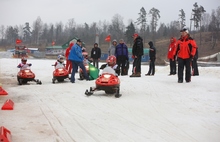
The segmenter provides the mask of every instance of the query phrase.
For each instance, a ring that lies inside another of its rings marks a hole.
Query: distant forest
[[[15,44],[16,39],[19,39],[23,41],[23,43],[32,46],[50,46],[52,42],[55,42],[55,45],[61,45],[74,37],[77,37],[81,39],[88,45],[93,45],[95,41],[96,36],[100,37],[99,38],[99,44],[103,44],[106,43],[105,38],[109,35],[111,35],[111,39],[124,39],[128,45],[132,45],[132,35],[136,32],[140,34],[144,41],[151,40],[155,42],[158,40],[170,38],[172,36],[179,37],[179,31],[186,26],[185,23],[186,22],[184,9],[180,9],[178,15],[180,19],[176,21],[172,21],[168,24],[160,23],[159,25],[158,21],[160,18],[160,11],[154,7],[147,12],[144,7],[141,7],[139,13],[137,13],[137,18],[133,21],[131,20],[129,25],[125,25],[123,22],[123,17],[118,14],[115,14],[110,22],[106,21],[93,22],[90,26],[86,23],[77,25],[73,17],[66,23],[59,22],[55,24],[44,23],[39,16],[33,23],[31,27],[29,22],[22,25],[10,26],[9,24],[6,28],[4,25],[0,25],[0,46],[7,46]],[[199,7],[197,3],[193,4],[192,14],[190,20],[190,25],[189,29],[190,33],[210,32],[212,36],[211,36],[210,40],[216,41],[220,38],[219,34],[220,28],[220,6],[211,13],[206,13],[205,8],[206,7],[200,6]],[[147,17],[151,17],[148,20]]]

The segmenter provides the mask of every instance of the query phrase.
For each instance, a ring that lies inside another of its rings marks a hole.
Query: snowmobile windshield
[[[30,69],[30,66],[27,64],[23,65],[20,69],[21,70],[25,70]]]
[[[103,69],[102,74],[107,73],[111,74],[116,75],[115,70],[110,67],[107,67]]]
[[[55,68],[56,69],[63,69],[64,68],[64,64],[60,63],[58,63]]]

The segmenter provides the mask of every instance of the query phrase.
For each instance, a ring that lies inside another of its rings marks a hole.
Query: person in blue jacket
[[[81,44],[82,46],[82,42],[79,38],[76,43],[76,45],[75,43],[71,50],[68,58],[72,63],[72,68],[71,79],[70,79],[72,83],[75,83],[75,74],[77,70],[78,66],[83,70],[84,78],[85,76],[86,80],[90,80],[85,68],[84,64],[83,63],[84,57],[83,59]]]
[[[119,43],[116,47],[115,51],[115,55],[117,59],[118,70],[117,74],[120,75],[120,74],[123,75],[127,75],[127,69],[125,68],[126,62],[127,60],[128,62],[128,49],[126,45],[127,44],[125,44],[123,39],[120,39]]]

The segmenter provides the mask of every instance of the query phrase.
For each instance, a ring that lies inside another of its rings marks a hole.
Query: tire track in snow
[[[81,125],[79,121],[76,121],[78,120],[73,117],[70,118],[75,121],[77,125],[91,137],[94,141],[99,142],[101,142],[99,140],[88,131],[87,132],[86,128]],[[73,113],[74,113],[74,116],[76,116],[78,115],[73,112],[71,111],[72,110],[62,105],[63,104],[58,102],[60,106],[63,106],[61,107],[65,108],[66,112],[71,116],[73,116],[72,112]],[[79,115],[78,116],[79,118]]]
[[[189,134],[185,131],[184,131],[181,129],[171,121],[165,116],[163,114],[150,100],[156,100],[154,99],[152,98],[155,97],[157,98],[155,99],[160,102],[158,103],[161,104],[164,102],[161,102],[160,98],[157,93],[153,94],[151,93],[150,95],[151,99],[149,99],[149,101],[153,109],[160,115],[157,116],[161,116],[163,118],[169,123],[177,129],[179,130],[189,137],[191,140],[196,141],[198,141]],[[174,91],[170,88],[167,88],[167,86],[165,84],[161,83],[159,84],[160,88],[166,88],[164,89],[162,90],[167,90],[165,91],[170,92]],[[156,88],[153,86],[151,86],[151,90],[154,90],[151,92],[158,92],[156,91],[155,90],[155,89],[159,89],[158,87]],[[173,101],[171,97],[170,97],[169,93],[168,94],[169,99],[172,103]],[[177,138],[179,138],[176,135],[172,134],[170,135],[172,135]],[[161,123],[165,123],[159,120],[156,121],[160,121]],[[163,130],[167,133],[166,130],[167,129]]]
[[[95,137],[81,125],[79,121],[76,121],[78,120],[73,118],[75,117],[71,117],[72,120],[73,119],[76,123],[77,125],[91,137],[94,141],[99,142],[101,142]],[[69,112],[71,112],[74,113],[70,110],[72,109],[67,108],[61,103],[55,100],[57,99],[53,96],[51,96],[50,99],[51,100],[56,104],[60,104],[58,105],[65,109],[66,112],[71,116],[73,115]],[[60,124],[62,127],[62,125],[59,119],[54,115],[52,110],[47,106],[48,108],[52,113],[57,120]],[[74,142],[76,142],[71,136],[66,129],[65,131],[69,136],[72,140]],[[77,116],[77,114],[74,114],[74,116]]]
[[[53,116],[56,120],[57,120],[61,127],[58,128],[60,129],[64,129],[62,131],[62,132],[66,132],[66,133],[72,141],[72,142],[76,142],[71,136],[68,132],[69,131],[65,131],[67,130],[62,128],[64,127],[63,126],[60,120],[58,120],[60,119],[56,117],[53,112],[48,105],[46,105],[46,103],[40,99],[40,100],[44,105],[44,109],[40,106],[39,106],[42,113],[45,117],[50,125],[50,126],[54,132],[62,141],[66,142],[67,141],[63,139],[59,134],[59,132],[57,132],[51,121],[52,120],[54,121],[54,119],[49,119],[51,116],[52,114]],[[45,113],[44,111],[45,109],[45,105],[49,111],[50,112],[50,116],[49,113]],[[58,102],[55,102],[53,99],[54,103],[56,103]],[[50,100],[52,100],[51,98]]]

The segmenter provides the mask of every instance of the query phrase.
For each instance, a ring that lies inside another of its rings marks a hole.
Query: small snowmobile
[[[115,74],[115,70],[110,67],[105,67],[101,75],[97,78],[95,82],[96,86],[97,87],[90,87],[90,91],[86,90],[85,95],[89,96],[93,94],[95,90],[96,91],[102,90],[105,91],[106,94],[115,94],[115,97],[118,98],[122,95],[119,93],[120,89],[120,81],[116,73]]]
[[[63,64],[59,64],[59,66],[58,64],[53,72],[52,84],[53,83],[55,83],[57,79],[58,82],[62,82],[65,80],[63,79],[69,78],[69,75],[68,70],[66,70],[64,65]],[[56,65],[51,65],[54,66]]]
[[[30,64],[26,64],[26,66],[25,64],[17,74],[17,80],[19,84],[19,85],[26,84],[28,83],[26,82],[33,81],[35,82],[40,85],[43,83],[38,79],[35,79],[35,74],[31,71],[30,66],[31,66]]]

